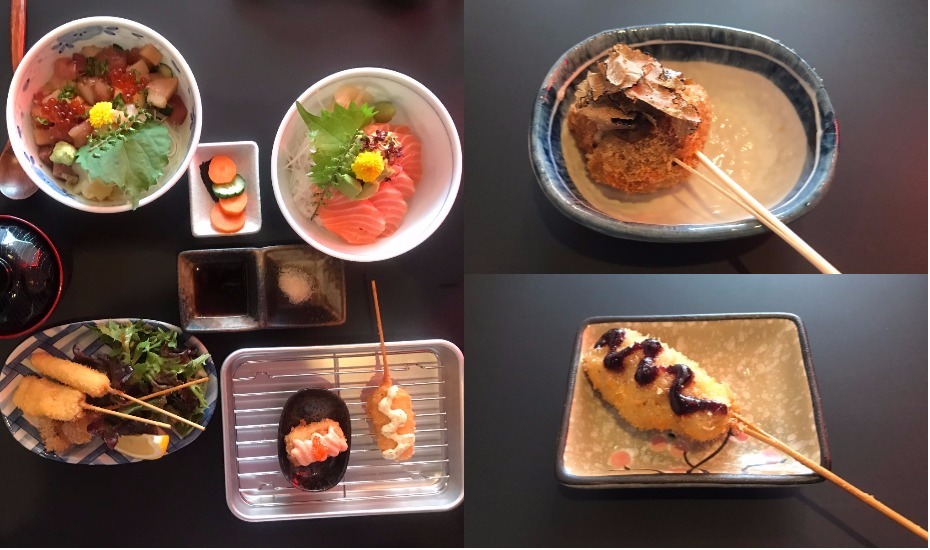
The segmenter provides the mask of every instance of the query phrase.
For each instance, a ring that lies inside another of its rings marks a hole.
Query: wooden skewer
[[[169,424],[144,418],[99,407],[85,403],[83,403],[80,407],[90,410],[135,421],[143,423],[158,426],[167,429],[172,428]]]
[[[172,393],[181,389],[209,381],[209,377],[203,377],[198,379],[192,380],[183,384],[140,397],[139,399],[143,401],[147,401],[153,398]],[[114,405],[110,405],[107,409],[111,410],[127,406],[124,404],[118,404]]]
[[[186,424],[199,430],[204,431],[205,427],[172,413],[129,395],[119,390],[111,389],[110,392],[111,393],[135,403],[156,411],[175,420]]]
[[[780,450],[813,471],[847,491],[922,538],[928,541],[928,531],[896,512],[873,497],[857,488],[837,475],[805,457],[778,439],[739,415],[731,412],[730,416],[736,420],[741,430],[745,433]]]
[[[382,385],[391,385],[391,378],[388,366],[385,342],[383,334],[383,328],[381,320],[376,283],[373,279],[371,283],[373,297],[380,343],[382,355],[382,360],[383,374]]]
[[[726,185],[724,187],[678,159],[672,159],[675,163],[696,175],[742,207],[789,244],[823,273],[834,274],[840,274],[838,270],[775,216],[765,207],[701,152],[697,152],[696,157]]]

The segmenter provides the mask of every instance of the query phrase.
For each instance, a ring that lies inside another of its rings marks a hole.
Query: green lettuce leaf
[[[163,175],[167,163],[171,140],[168,130],[163,124],[153,120],[149,120],[131,131],[123,133],[118,138],[89,143],[78,150],[76,161],[92,179],[98,179],[118,187],[128,196],[134,210],[138,205],[140,198],[151,188],[156,185],[158,178]]]
[[[367,104],[357,105],[353,102],[346,108],[336,103],[332,111],[323,111],[318,115],[310,114],[298,101],[295,106],[308,129],[315,150],[311,155],[314,165],[310,170],[309,175],[313,183],[324,189],[333,185],[341,174],[350,174],[351,164],[360,149],[361,129],[371,122],[376,111]]]

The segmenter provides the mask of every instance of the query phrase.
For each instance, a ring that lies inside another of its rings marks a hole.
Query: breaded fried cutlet
[[[77,390],[46,379],[30,376],[23,376],[13,395],[13,403],[27,415],[46,417],[61,421],[70,421],[81,415],[83,411],[82,405],[85,401],[85,395]]]
[[[84,413],[72,421],[59,423],[58,432],[73,445],[81,445],[91,441],[93,437],[88,431],[88,425],[101,415],[94,413],[85,411]]]
[[[602,398],[614,407],[626,421],[638,429],[670,431],[697,441],[707,441],[726,434],[731,423],[727,413],[734,408],[734,396],[727,385],[716,380],[694,361],[658,340],[629,329],[614,328],[604,333],[594,345],[583,351],[581,362],[583,371]]]
[[[35,424],[41,438],[46,451],[58,454],[64,453],[71,447],[72,443],[59,432],[59,426],[63,423],[46,417],[36,417]]]
[[[700,85],[682,77],[680,73],[664,68],[651,56],[618,43],[609,53],[607,59],[596,64],[577,88],[575,100],[569,111],[567,122],[575,141],[585,154],[588,171],[594,180],[629,193],[647,193],[674,186],[687,178],[689,173],[672,161],[676,158],[691,166],[697,165],[696,153],[702,150],[708,137],[712,113],[708,95]]]

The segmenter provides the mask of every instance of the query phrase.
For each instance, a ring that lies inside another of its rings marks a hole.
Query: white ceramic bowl
[[[71,22],[54,29],[39,40],[26,54],[13,76],[6,106],[7,129],[12,148],[25,171],[41,190],[59,202],[73,208],[94,213],[114,213],[130,210],[131,206],[128,200],[114,201],[95,201],[69,194],[52,175],[51,169],[38,160],[38,149],[32,137],[33,125],[29,119],[33,96],[51,77],[55,60],[91,45],[100,47],[117,44],[127,49],[151,43],[163,54],[163,62],[170,66],[179,79],[178,93],[189,110],[188,130],[182,133],[183,141],[179,146],[187,152],[179,163],[167,167],[160,183],[139,201],[140,206],[150,203],[168,191],[183,175],[193,156],[200,138],[202,109],[200,93],[192,71],[185,60],[166,38],[144,25],[125,19],[113,17],[90,17]]]
[[[326,254],[350,261],[368,262],[392,258],[411,250],[429,237],[445,219],[455,200],[461,179],[462,157],[458,134],[450,116],[440,101],[419,82],[398,72],[377,68],[358,68],[338,72],[316,83],[297,99],[312,114],[331,108],[335,91],[344,86],[355,86],[366,90],[373,95],[375,101],[388,100],[395,105],[397,113],[391,123],[409,126],[422,144],[423,175],[416,187],[416,192],[409,198],[407,215],[395,233],[366,245],[349,244],[302,214],[292,199],[293,172],[286,165],[306,136],[307,129],[292,103],[279,128],[272,149],[272,184],[276,199],[285,218],[298,235],[309,244]],[[305,182],[306,175],[295,174]]]

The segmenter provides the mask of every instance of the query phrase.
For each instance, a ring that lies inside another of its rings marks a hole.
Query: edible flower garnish
[[[367,183],[374,181],[384,170],[384,161],[382,157],[379,153],[372,151],[366,151],[358,154],[351,166],[354,173],[357,178]]]
[[[116,119],[116,113],[111,102],[98,102],[89,110],[89,122],[96,130],[104,126],[113,123]]]

